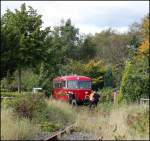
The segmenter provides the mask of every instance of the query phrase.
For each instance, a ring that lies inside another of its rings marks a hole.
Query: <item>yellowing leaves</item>
[[[148,40],[144,40],[139,48],[139,51],[140,53],[149,54],[149,41]]]
[[[148,55],[146,54],[149,54],[149,28],[150,30],[149,25],[149,15],[145,16],[147,17],[144,17],[142,24],[142,29],[141,29],[143,37],[143,42],[142,40],[141,45],[138,50],[139,50],[140,53]]]
[[[144,17],[142,25],[142,31],[143,37],[147,39],[148,41],[149,37],[149,15],[145,16],[147,17]]]

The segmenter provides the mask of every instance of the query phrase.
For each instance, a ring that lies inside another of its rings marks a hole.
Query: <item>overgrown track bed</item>
[[[53,134],[48,137],[44,138],[43,141],[57,140],[64,134],[67,134],[72,132],[76,126],[76,123],[73,124],[68,126],[64,129],[61,131],[59,131]]]

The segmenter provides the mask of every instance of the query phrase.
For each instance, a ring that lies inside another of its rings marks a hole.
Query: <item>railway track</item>
[[[59,140],[91,140],[95,139],[93,140],[97,140],[99,141],[103,139],[103,138],[102,136],[98,137],[94,137],[94,135],[86,133],[81,131],[82,132],[78,132],[75,130],[77,127],[77,123],[75,123],[73,124],[68,126],[64,129],[61,131],[56,132],[51,135],[44,138],[41,140],[44,141]],[[66,138],[62,137],[64,136],[69,136]],[[75,137],[72,137],[73,136]]]
[[[42,140],[44,141],[57,140],[60,138],[62,138],[60,137],[64,134],[67,134],[72,132],[76,126],[76,123],[72,124],[68,126],[64,129],[61,131],[59,131],[55,133],[54,134],[47,137]]]

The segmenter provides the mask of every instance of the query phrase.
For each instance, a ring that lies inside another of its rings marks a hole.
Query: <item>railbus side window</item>
[[[55,88],[59,88],[59,85],[58,84],[60,83],[56,82],[55,83]]]
[[[63,82],[62,80],[61,84],[61,88],[65,88],[66,86],[64,85],[66,85],[64,80]]]
[[[53,88],[61,88],[66,87],[66,85],[65,81],[58,82],[54,81],[56,82],[53,82]]]

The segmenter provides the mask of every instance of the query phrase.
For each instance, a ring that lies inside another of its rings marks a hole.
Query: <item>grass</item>
[[[29,96],[20,97],[14,101],[5,100],[1,103],[2,105],[1,118],[1,139],[6,140],[14,139],[13,140],[20,139],[18,140],[25,139],[32,139],[37,133],[41,131],[52,132],[71,124],[75,122],[77,123],[77,130],[95,135],[96,138],[101,137],[106,140],[122,140],[120,139],[127,140],[127,139],[134,140],[140,140],[149,139],[149,109],[147,105],[140,105],[136,104],[126,105],[127,104],[121,105],[113,105],[113,103],[100,103],[97,108],[90,113],[87,108],[83,109],[80,107],[74,108],[67,103],[66,102],[58,101],[52,99],[46,100],[39,95],[27,95]],[[33,113],[30,120],[24,117],[25,113]],[[18,109],[16,113],[14,109]],[[8,106],[11,102],[11,107]],[[19,116],[21,112],[21,118]],[[76,111],[78,108],[78,112]]]
[[[1,134],[1,138],[5,140],[10,140],[10,139],[14,140],[19,139],[17,140],[26,139],[31,139],[35,136],[40,132],[53,132],[63,128],[66,126],[71,124],[75,122],[76,117],[76,113],[74,109],[67,103],[66,102],[56,101],[51,99],[47,100],[43,98],[42,99],[42,95],[25,95],[22,97],[18,97],[12,100],[6,99],[3,100],[1,104],[2,109],[1,116],[1,124],[2,122],[1,129],[2,133]]]
[[[60,101],[56,101],[56,100],[51,99],[46,101],[48,105],[49,113],[50,117],[49,115],[49,120],[56,122],[63,126],[63,127],[72,123],[75,122],[76,116],[77,115],[75,111],[68,103]]]
[[[33,139],[35,135],[39,133],[40,131],[40,129],[38,125],[32,123],[32,121],[30,121],[27,119],[23,118],[21,119],[13,115],[15,114],[9,109],[2,109],[1,112],[1,139],[4,140],[24,140]]]
[[[101,107],[101,109],[98,109],[89,114],[89,112],[85,111],[81,113],[79,113],[77,120],[78,131],[79,130],[84,131],[88,133],[91,133],[97,137],[101,137],[106,140],[128,140],[126,139],[135,140],[140,140],[149,139],[149,111],[148,106],[143,106],[135,104],[131,104],[133,105],[123,105],[116,107],[112,106],[111,110],[108,111],[106,106],[106,112],[103,111],[105,111],[105,107]],[[131,121],[129,120],[132,119]]]

